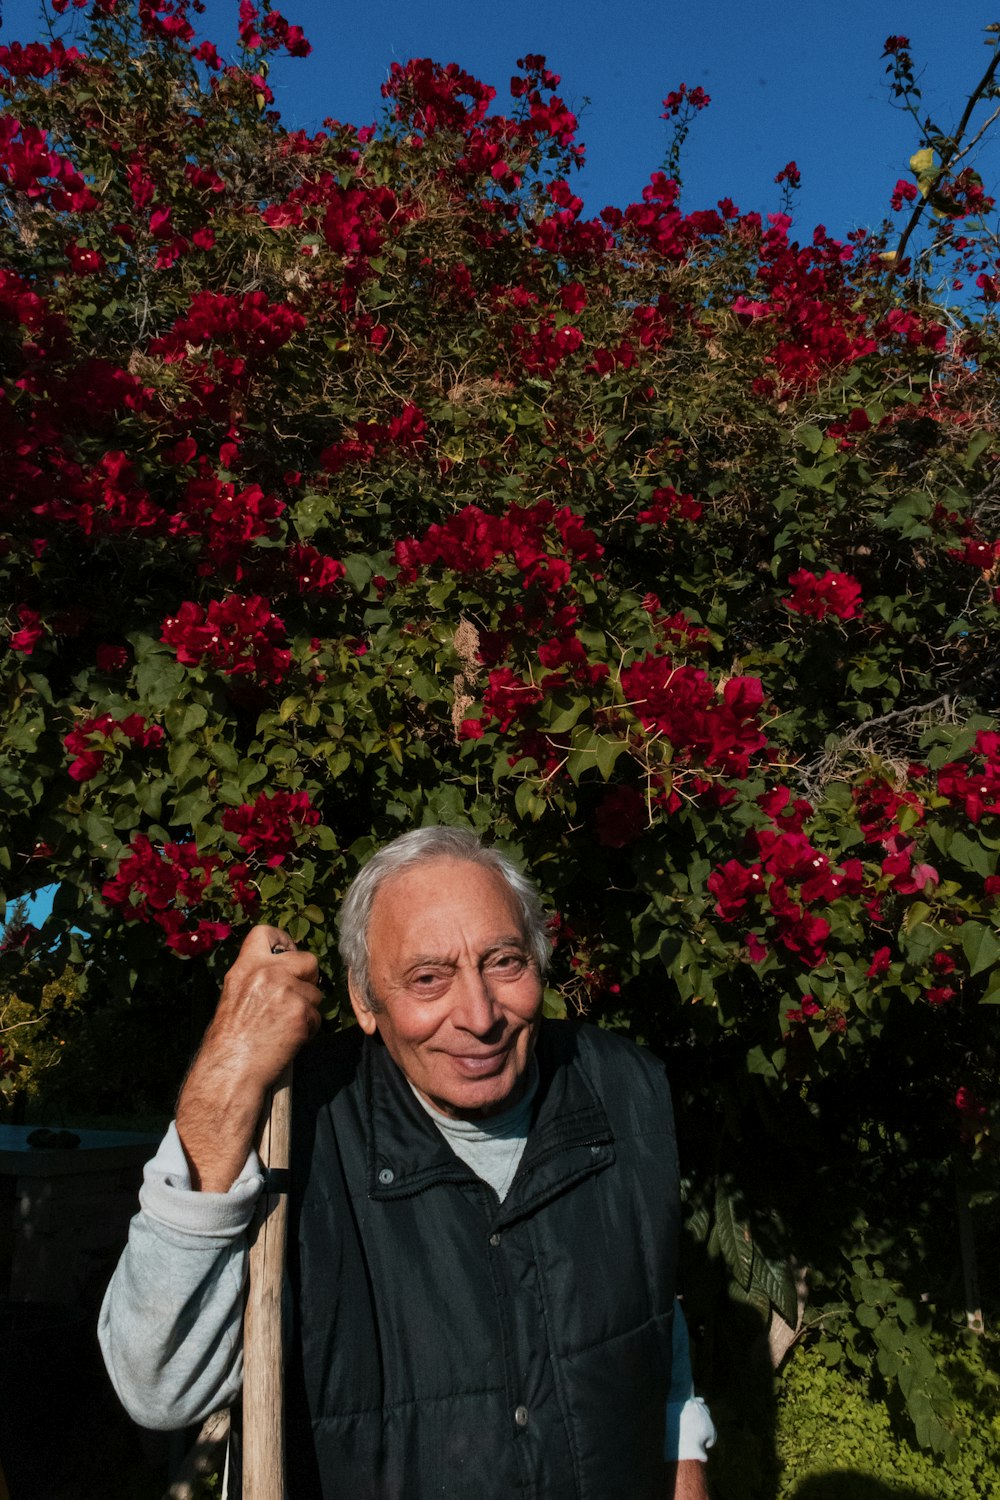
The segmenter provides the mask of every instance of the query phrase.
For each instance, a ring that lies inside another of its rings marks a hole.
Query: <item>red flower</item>
[[[97,647],[95,654],[95,663],[99,671],[109,673],[124,669],[128,664],[129,657],[127,649],[123,646],[105,643]]]
[[[620,786],[609,790],[596,811],[595,818],[598,842],[605,847],[621,848],[637,839],[648,825],[649,818],[645,798],[632,786]]]
[[[874,954],[866,976],[870,979],[879,977],[889,971],[891,960],[891,951],[888,946],[878,948]]]
[[[761,866],[756,865],[746,868],[733,858],[713,871],[708,877],[707,887],[716,898],[715,912],[726,921],[733,921],[744,908],[749,898],[761,896],[766,889]]]
[[[490,672],[487,687],[483,697],[483,716],[498,720],[500,731],[505,732],[515,720],[525,718],[534,706],[541,701],[542,693],[534,684],[517,677],[511,668],[503,667]]]
[[[919,190],[915,184],[903,179],[897,181],[890,200],[892,210],[897,213],[902,207],[904,202],[908,204],[913,203],[918,196]]]
[[[563,309],[569,313],[576,314],[584,310],[587,304],[587,298],[585,290],[579,282],[574,281],[561,288],[559,294],[559,300]]]
[[[791,598],[781,601],[789,611],[822,620],[830,613],[843,620],[857,617],[860,613],[861,587],[850,575],[828,571],[820,578],[808,571],[800,569],[789,577],[789,583],[795,591]]]
[[[691,494],[679,494],[670,486],[655,489],[651,497],[651,506],[638,512],[636,518],[638,522],[661,525],[675,517],[683,521],[697,522],[703,514],[703,506],[694,500]]]
[[[963,550],[951,549],[948,556],[969,566],[981,569],[985,572],[991,572],[1000,560],[1000,540],[989,542],[983,539],[970,536],[965,538]]]
[[[26,606],[19,606],[18,615],[22,628],[10,635],[9,644],[11,650],[30,655],[38,642],[46,633],[39,614]]]
[[[746,944],[748,956],[751,962],[756,964],[764,961],[768,954],[768,949],[757,933],[748,933],[746,939]]]
[[[336,593],[339,582],[344,576],[345,570],[341,562],[331,557],[323,555],[309,544],[294,544],[285,550],[285,561],[299,593],[326,596]]]
[[[102,269],[104,265],[103,257],[94,249],[80,246],[73,240],[67,247],[67,256],[73,273],[78,276],[84,276],[96,273]]]
[[[666,119],[673,118],[680,114],[682,108],[686,104],[695,111],[706,108],[711,103],[711,98],[700,85],[688,90],[686,83],[681,83],[678,90],[670,92],[663,100],[663,111],[660,118]]]
[[[284,622],[270,611],[267,602],[261,597],[232,594],[222,600],[209,602],[207,610],[190,601],[183,602],[176,615],[164,621],[161,640],[175,648],[178,661],[185,665],[217,668],[229,675],[247,675],[264,682],[280,682],[291,666],[291,651],[278,643],[286,640]]]
[[[273,794],[261,793],[253,803],[226,810],[222,816],[222,825],[227,831],[239,834],[239,844],[248,853],[261,857],[269,868],[278,867],[297,844],[297,829],[315,826],[320,822],[320,814],[311,804],[308,794],[303,792],[289,793],[280,791]]]
[[[98,774],[108,753],[119,748],[121,737],[127,740],[134,746],[144,749],[160,745],[163,740],[163,729],[158,725],[149,725],[141,714],[132,714],[118,721],[110,714],[81,719],[63,739],[64,747],[76,757],[68,768],[69,776],[80,783],[89,780]],[[98,737],[103,743],[95,746],[92,741]]]
[[[720,693],[700,668],[675,665],[667,655],[648,654],[621,673],[623,691],[644,728],[662,733],[673,746],[678,760],[717,768],[727,775],[743,778],[749,773],[750,758],[766,746],[766,739],[755,720],[764,699],[759,678],[731,678]]]
[[[229,925],[195,918],[195,910],[202,900],[214,872],[221,863],[219,856],[200,853],[193,843],[154,846],[145,834],[136,834],[114,877],[102,887],[102,899],[118,912],[125,922],[139,921],[158,925],[167,936],[167,945],[183,954],[206,952],[230,933]]]

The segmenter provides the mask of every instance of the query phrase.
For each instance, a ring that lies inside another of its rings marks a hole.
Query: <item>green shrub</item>
[[[918,1450],[900,1435],[891,1406],[881,1399],[873,1383],[828,1366],[816,1349],[799,1350],[781,1381],[778,1401],[776,1441],[781,1473],[777,1500],[821,1500],[828,1490],[807,1482],[825,1476],[853,1474],[858,1480],[851,1492],[852,1500],[865,1500],[860,1476],[892,1484],[894,1494],[908,1486],[925,1500],[989,1500],[1000,1495],[1000,1414],[996,1402],[982,1399],[998,1385],[995,1370],[1000,1352],[995,1341],[982,1342],[972,1337],[946,1360],[955,1387],[962,1393],[956,1403],[956,1421],[961,1430],[957,1453],[946,1463],[938,1455]],[[829,1487],[829,1500],[848,1491]]]

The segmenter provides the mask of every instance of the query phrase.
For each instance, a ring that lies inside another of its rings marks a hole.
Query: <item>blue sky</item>
[[[581,135],[588,148],[587,166],[573,182],[590,212],[632,201],[664,156],[668,129],[659,118],[662,97],[682,82],[707,89],[713,104],[696,119],[685,154],[684,201],[688,208],[708,207],[727,194],[743,209],[777,209],[780,192],[772,180],[789,159],[796,160],[804,176],[795,218],[802,233],[822,221],[834,235],[881,220],[893,186],[916,146],[914,124],[889,106],[881,49],[890,32],[910,36],[928,108],[946,125],[953,125],[989,58],[982,29],[993,17],[975,0],[794,0],[701,0],[517,0],[475,5],[466,0],[374,0],[348,6],[324,0],[280,0],[287,19],[302,25],[315,50],[305,61],[281,60],[271,74],[277,104],[289,125],[318,129],[325,115],[364,124],[381,109],[379,90],[391,63],[419,55],[458,63],[505,94],[515,60],[526,52],[541,52],[561,78],[566,103],[582,116]],[[4,0],[2,41],[39,35],[37,0]],[[208,0],[205,33],[233,56],[236,0]],[[988,190],[1000,190],[999,145],[978,162]]]

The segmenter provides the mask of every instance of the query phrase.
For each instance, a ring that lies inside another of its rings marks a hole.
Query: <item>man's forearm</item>
[[[709,1500],[709,1493],[706,1476],[706,1464],[696,1460],[682,1460],[667,1466],[668,1475],[667,1500]]]

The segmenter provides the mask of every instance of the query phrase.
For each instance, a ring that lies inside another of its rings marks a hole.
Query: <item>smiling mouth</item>
[[[449,1054],[452,1062],[460,1072],[464,1072],[471,1076],[477,1076],[497,1070],[509,1057],[510,1049],[506,1048],[486,1054]]]

